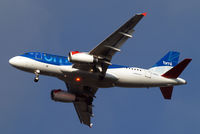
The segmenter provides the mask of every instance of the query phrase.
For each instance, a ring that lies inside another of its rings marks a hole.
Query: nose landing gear
[[[38,82],[39,80],[39,76],[40,70],[35,70],[34,74],[35,74],[34,82]]]
[[[38,82],[39,80],[38,76],[37,78],[36,76],[34,79],[34,82]]]

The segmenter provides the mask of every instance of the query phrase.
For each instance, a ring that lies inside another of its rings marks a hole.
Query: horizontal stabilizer
[[[160,89],[164,98],[167,99],[171,99],[172,94],[173,90],[173,86],[168,86],[170,87],[160,87]]]
[[[193,59],[185,59],[182,61],[174,67],[162,75],[163,77],[170,78],[174,78],[174,79],[178,77],[187,66],[191,61]]]

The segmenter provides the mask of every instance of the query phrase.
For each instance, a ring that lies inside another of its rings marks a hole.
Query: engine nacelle
[[[68,58],[69,62],[76,63],[94,63],[99,62],[97,61],[99,60],[92,55],[87,54],[89,53],[84,53],[77,51],[71,51],[73,52],[69,52],[69,54]]]
[[[51,93],[51,99],[55,101],[64,102],[75,102],[76,100],[76,96],[73,94],[69,93],[66,91],[60,90],[62,89],[58,89],[56,90],[52,90]]]

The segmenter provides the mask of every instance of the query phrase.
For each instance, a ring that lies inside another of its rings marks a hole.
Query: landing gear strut
[[[34,82],[38,82],[39,80],[39,76],[40,70],[35,70],[34,74],[35,74]]]

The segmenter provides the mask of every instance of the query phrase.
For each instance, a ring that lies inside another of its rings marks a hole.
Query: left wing
[[[92,117],[93,117],[92,107],[94,106],[92,104],[93,100],[94,96],[95,98],[95,93],[96,93],[98,89],[96,88],[89,87],[85,86],[77,85],[68,84],[66,83],[69,93],[70,92],[76,95],[78,100],[77,101],[73,103],[78,116],[81,123],[82,123],[89,126],[90,127],[92,127],[91,118]]]
[[[88,105],[86,102],[82,101],[83,102],[74,102],[74,106],[79,118],[80,122],[89,126],[90,127],[92,127],[91,119],[92,115],[92,106]]]

